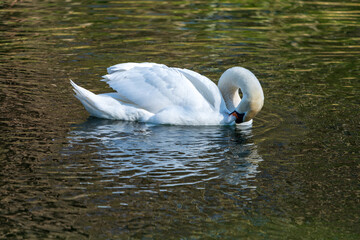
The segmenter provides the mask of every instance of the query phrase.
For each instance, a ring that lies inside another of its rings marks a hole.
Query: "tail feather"
[[[111,94],[103,94],[97,95],[84,88],[80,87],[71,80],[70,81],[72,86],[75,93],[75,97],[80,100],[80,101],[88,112],[93,116],[100,118],[111,119],[123,120],[138,121],[145,121],[153,115],[153,114],[145,110],[137,108],[133,106],[126,105],[117,100],[118,99],[113,98]]]
[[[75,94],[74,96],[82,103],[85,108],[90,114],[91,115],[97,117],[104,118],[104,112],[99,110],[96,106],[96,104],[93,99],[97,96],[93,93],[75,84],[71,79],[70,82],[73,87]]]

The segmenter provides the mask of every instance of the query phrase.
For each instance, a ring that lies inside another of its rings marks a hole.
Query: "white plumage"
[[[103,76],[103,80],[116,92],[97,95],[71,82],[77,97],[92,116],[109,119],[119,120],[149,122],[160,124],[193,125],[205,125],[234,124],[236,117],[229,114],[233,111],[241,110],[244,115],[242,121],[249,122],[263,106],[263,94],[260,84],[255,76],[249,71],[243,68],[237,67],[227,70],[220,79],[219,83],[220,89],[208,78],[188,69],[171,68],[162,64],[150,63],[122,63],[108,68],[108,74]],[[243,98],[246,102],[242,107],[238,91],[242,87]]]

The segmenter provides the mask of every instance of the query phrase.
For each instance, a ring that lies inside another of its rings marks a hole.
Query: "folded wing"
[[[197,109],[202,110],[208,109],[213,110],[219,109],[223,101],[220,93],[215,84],[205,77],[190,70],[174,68],[170,68],[162,64],[148,63],[127,63],[115,65],[107,69],[109,74],[103,76],[105,82],[116,91],[116,99],[128,105],[138,107],[153,113],[156,113],[166,108],[175,106],[193,110]]]

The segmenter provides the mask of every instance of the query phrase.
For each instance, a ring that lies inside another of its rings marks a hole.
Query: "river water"
[[[106,1],[47,1],[0,1],[0,239],[359,239],[359,173],[360,5],[359,1],[214,1],[154,1],[150,0]],[[232,66],[243,66],[253,71],[264,87],[265,107],[254,120],[253,129],[243,129],[233,126],[206,127],[164,126],[89,118],[88,114],[73,95],[69,79],[96,93],[112,91],[100,80],[107,67],[118,63],[147,61],[161,63],[171,66],[191,69],[217,81],[223,71]]]

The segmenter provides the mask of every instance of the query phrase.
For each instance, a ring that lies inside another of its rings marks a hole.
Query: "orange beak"
[[[237,120],[238,117],[236,112],[235,111],[230,114],[230,115],[235,117]]]
[[[245,113],[238,113],[237,111],[233,111],[233,112],[228,115],[230,115],[235,116],[236,120],[234,121],[237,123],[242,123],[243,121],[243,120]]]

